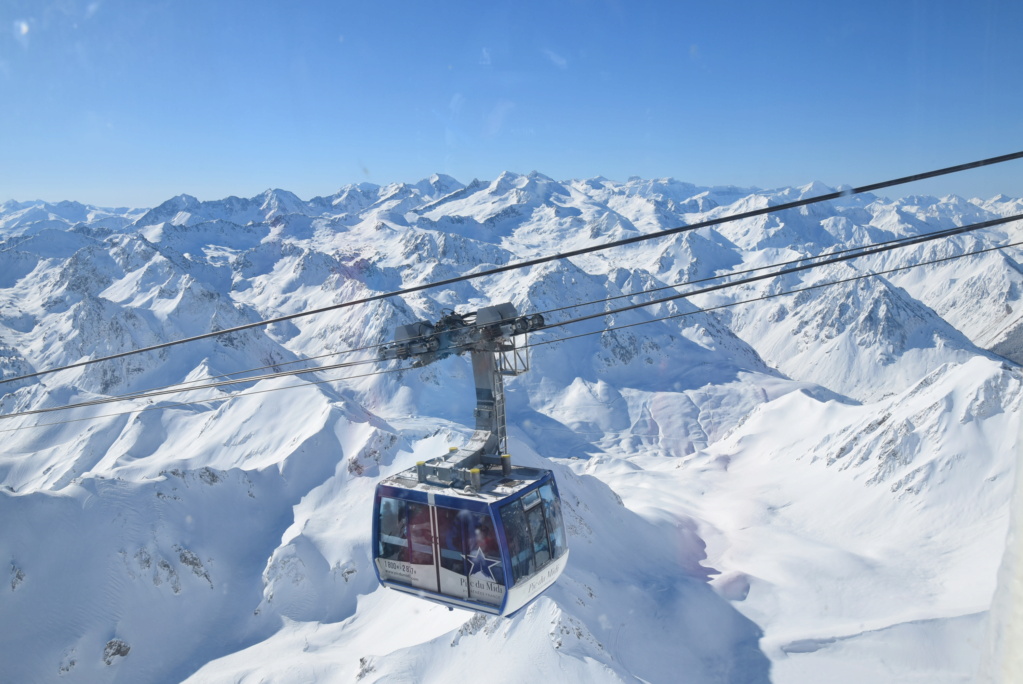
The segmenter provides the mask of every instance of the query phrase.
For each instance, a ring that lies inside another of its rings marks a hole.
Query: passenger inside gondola
[[[471,548],[466,558],[469,564],[468,571],[469,576],[478,575],[491,582],[495,582],[503,585],[503,571],[499,569],[501,565],[500,551],[489,516],[474,516],[476,520],[473,526],[473,534]]]
[[[475,546],[483,551],[485,556],[494,557],[498,556],[497,545],[493,532],[488,521],[484,519],[476,525],[474,532]]]

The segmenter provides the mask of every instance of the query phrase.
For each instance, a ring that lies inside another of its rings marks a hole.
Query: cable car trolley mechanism
[[[373,522],[373,551],[376,574],[384,586],[453,607],[506,616],[520,610],[555,582],[567,563],[568,551],[557,485],[550,470],[513,465],[507,450],[503,377],[528,371],[528,357],[512,338],[544,326],[542,315],[519,316],[511,303],[503,303],[466,314],[448,313],[435,324],[424,321],[397,327],[394,342],[380,348],[381,359],[415,358],[414,366],[422,366],[453,354],[470,353],[476,390],[475,430],[467,444],[380,481],[376,489]]]

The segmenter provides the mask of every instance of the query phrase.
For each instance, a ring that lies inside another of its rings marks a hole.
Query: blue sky
[[[108,206],[151,206],[182,192],[204,199],[254,195],[271,186],[289,189],[304,198],[330,194],[346,183],[416,181],[438,171],[462,180],[491,179],[502,171],[539,171],[555,178],[668,176],[703,185],[861,184],[1023,149],[1023,4],[1016,0],[819,2],[583,0],[508,3],[395,1],[192,2],[187,0],[3,0],[0,11],[0,199],[71,199]],[[1023,195],[1023,161],[905,188],[905,192]]]

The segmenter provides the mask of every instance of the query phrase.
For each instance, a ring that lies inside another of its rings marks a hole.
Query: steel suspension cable
[[[0,384],[22,380],[151,351],[304,317],[470,280],[622,246],[665,237],[702,228],[807,206],[817,203],[865,193],[1023,158],[1023,151],[999,156],[834,192],[702,221],[696,223],[550,255],[523,260],[473,273],[377,294],[324,307],[259,321],[92,359],[1,380]]]
[[[790,260],[725,273],[721,273],[694,280],[689,280],[612,296],[597,300],[593,300],[535,312],[543,315],[588,306],[593,304],[610,302],[620,299],[634,297],[689,285],[694,285],[736,276],[754,273],[770,269],[797,264],[811,260],[828,258],[844,254],[849,254],[866,249],[888,245],[899,245],[903,243],[908,243],[924,235],[936,235],[945,236],[942,230],[934,232],[896,238],[867,245],[860,245],[830,252],[812,255],[806,255]]]
[[[782,292],[763,295],[756,297],[693,310],[628,324],[612,325],[602,329],[528,344],[524,346],[531,348],[624,329],[684,317],[701,313],[706,313],[741,305],[797,294],[803,292],[885,275],[918,267],[940,263],[994,251],[1004,250],[1013,247],[1023,246],[1023,240],[1005,245],[996,246],[889,269],[882,271],[865,273],[838,280],[815,284]]]
[[[660,317],[628,324],[610,325],[602,329],[526,344],[523,348],[532,348],[625,329],[733,307],[841,284],[929,265],[940,263],[1023,245],[1023,241],[940,258],[876,272],[865,273],[839,280],[816,284],[783,292],[764,295],[757,297]],[[108,414],[1,429],[0,433],[13,432],[29,429],[67,424],[157,410],[230,400],[237,397],[261,394],[393,373],[414,369],[414,367],[391,368],[364,374],[311,381],[275,388],[237,392],[231,395],[184,402],[177,402]],[[26,412],[6,415],[1,418],[14,418],[30,414]],[[653,305],[660,302],[649,302],[633,308]],[[67,407],[53,407],[48,410],[60,410]],[[198,388],[189,388],[182,391],[191,391]]]
[[[608,311],[576,317],[561,322],[546,324],[544,328],[567,325],[654,305],[716,291],[734,286],[747,284],[771,278],[800,272],[861,257],[882,253],[900,247],[927,242],[1014,221],[1023,220],[1023,214],[1009,216],[916,237],[896,245],[867,248],[855,254],[844,254],[812,263],[787,268],[774,272],[750,277],[656,299],[651,301],[622,307]]]
[[[364,365],[371,363],[378,363],[377,359],[366,359],[357,361],[327,365],[306,369],[299,369],[211,383],[195,386],[185,386],[171,385],[151,390],[122,395],[107,396],[79,403],[22,411],[15,414],[6,414],[0,415],[0,420],[21,416],[46,413],[138,399],[146,399],[169,394],[173,394],[226,387],[246,383],[292,376]]]
[[[896,245],[916,239],[921,236],[906,236],[900,238],[813,255],[807,255],[794,259],[772,264],[718,274],[695,280],[689,280],[612,296],[534,312],[543,315],[605,303],[620,299],[640,296],[670,289],[738,276],[843,254],[850,254],[865,249],[887,245]],[[128,399],[167,389],[177,388],[190,389],[189,386],[267,369],[276,369],[300,363],[306,363],[325,358],[336,356],[342,356],[362,351],[374,350],[386,346],[388,342],[374,344],[246,369],[154,387],[134,393],[114,396],[123,399]],[[321,370],[329,370],[339,366],[317,366],[293,372],[299,374]],[[271,375],[245,377],[240,382],[256,381],[272,377]],[[465,326],[448,329],[454,333],[472,326]],[[205,389],[215,385],[204,384],[194,389]]]
[[[875,255],[902,247],[932,241],[1023,219],[1022,214],[987,221],[906,238],[902,238],[825,255],[786,262],[780,265],[819,258],[823,260],[752,277],[736,280],[649,301],[578,317],[545,325],[544,329],[566,326],[594,319],[733,287],[737,287],[766,279],[813,269],[865,256]],[[273,373],[193,386],[187,386],[183,383],[125,395],[115,395],[78,403],[19,412],[14,414],[0,415],[0,420],[27,415],[39,414],[129,400],[149,398],[169,394],[218,388],[263,380],[318,372],[375,363],[378,359],[365,359],[357,361]],[[627,295],[620,295],[603,300],[598,300],[565,308],[575,308],[597,303],[604,303]],[[651,290],[638,292],[627,296],[636,296],[664,288],[656,288]],[[383,345],[372,345],[361,349],[375,348]]]

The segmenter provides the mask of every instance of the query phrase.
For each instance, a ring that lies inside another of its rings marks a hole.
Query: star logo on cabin
[[[481,548],[477,547],[473,553],[466,556],[466,560],[470,563],[470,576],[480,572],[488,579],[492,581],[497,581],[493,571],[495,567],[500,565],[502,561],[487,559]]]

